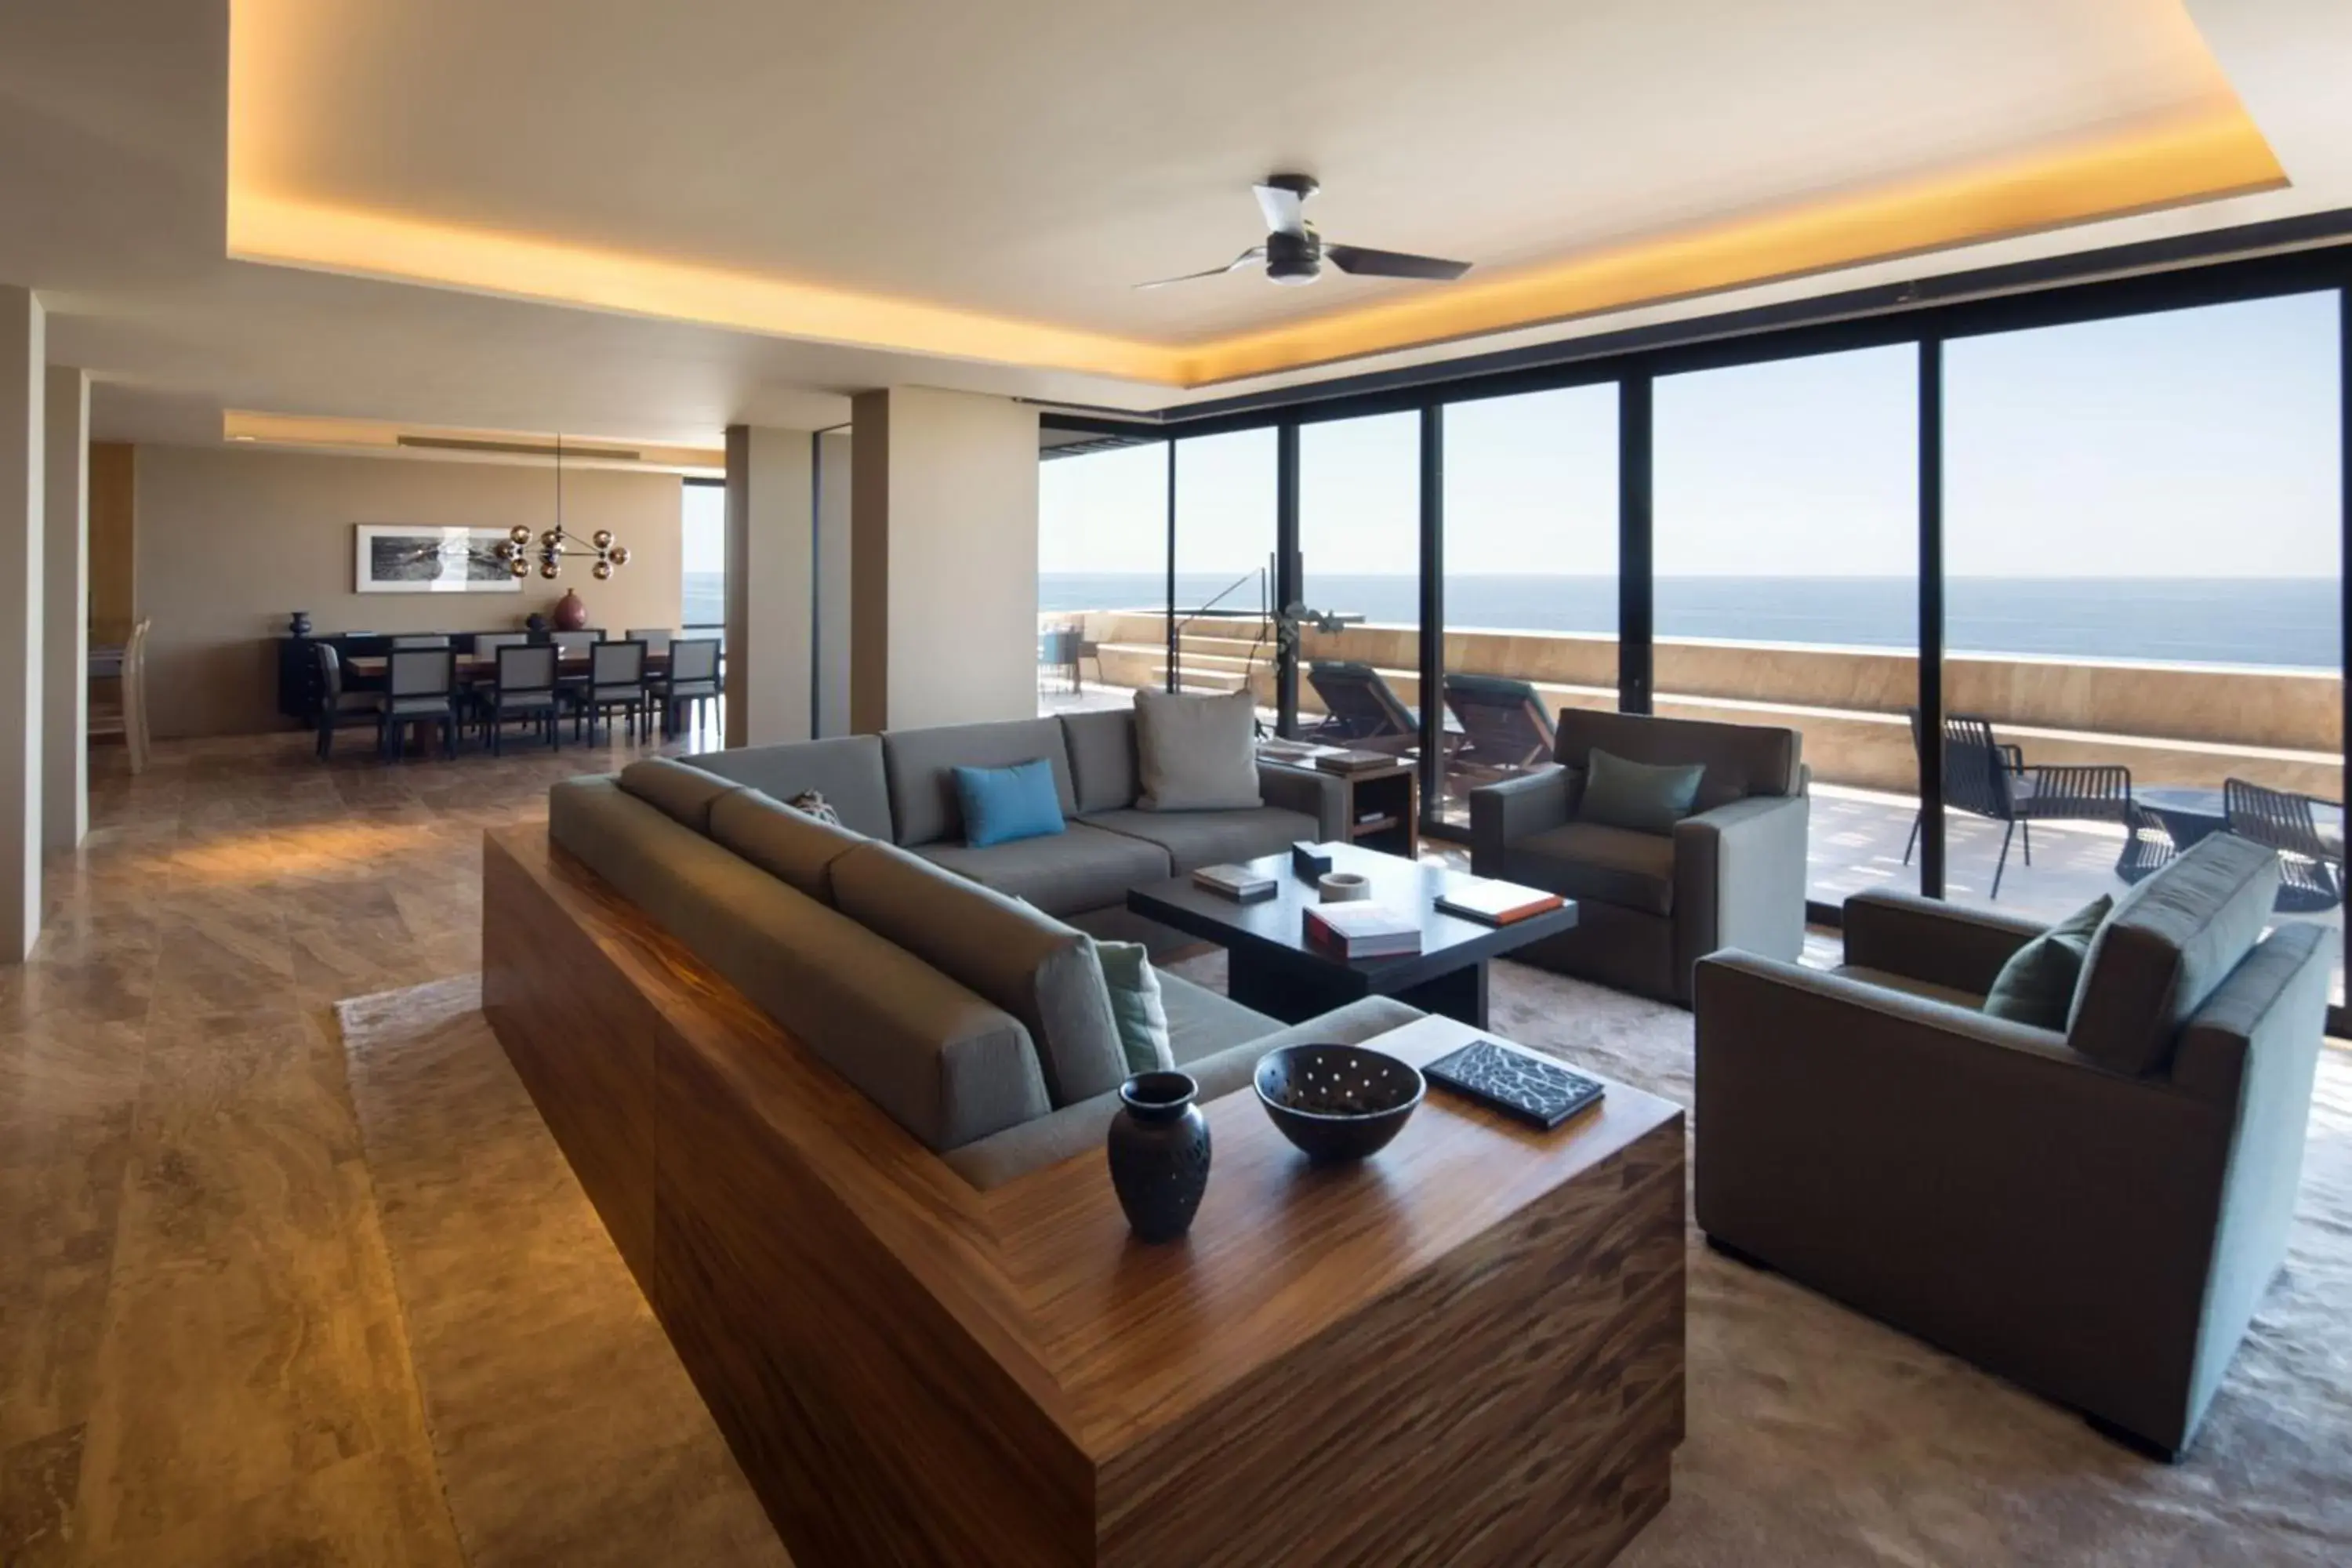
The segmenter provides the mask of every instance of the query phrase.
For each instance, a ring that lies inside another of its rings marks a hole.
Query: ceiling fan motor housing
[[[1265,272],[1276,283],[1297,285],[1313,282],[1318,276],[1321,268],[1321,246],[1312,235],[1295,235],[1277,231],[1267,235]]]

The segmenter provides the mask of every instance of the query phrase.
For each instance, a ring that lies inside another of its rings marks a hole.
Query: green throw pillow
[[[1982,1006],[1985,1015],[2061,1032],[2066,1027],[2072,1003],[2093,936],[2114,905],[2111,896],[2103,895],[2021,947],[2001,968]]]
[[[1675,823],[1690,815],[1705,772],[1705,764],[1654,765],[1633,762],[1595,748],[1589,752],[1584,789],[1577,817],[1581,821],[1656,834],[1672,833]]]
[[[1174,1068],[1170,1029],[1159,983],[1143,943],[1097,941],[1096,948],[1110,997],[1112,1014],[1129,1075]]]

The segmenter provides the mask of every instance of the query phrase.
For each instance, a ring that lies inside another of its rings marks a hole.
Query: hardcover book
[[[1247,902],[1273,897],[1278,889],[1275,879],[1240,865],[1218,864],[1197,868],[1192,875],[1195,885],[1238,901]]]
[[[1349,962],[1360,959],[1416,954],[1422,951],[1421,922],[1410,912],[1375,902],[1344,902],[1315,905],[1302,910],[1306,940],[1318,950]]]
[[[1437,896],[1434,906],[1441,911],[1489,925],[1503,926],[1560,908],[1565,900],[1560,896],[1535,889],[1495,879],[1482,879]]]

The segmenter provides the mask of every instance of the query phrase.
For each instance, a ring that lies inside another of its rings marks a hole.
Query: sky
[[[2332,291],[1954,341],[1945,347],[1946,557],[1950,576],[2336,576],[2340,505],[2336,299]],[[1911,576],[1916,570],[1916,351],[1903,345],[1662,378],[1654,388],[1655,568],[1661,576]],[[1445,411],[1448,574],[1613,574],[1616,556],[1615,390],[1594,386],[1454,405]],[[1320,563],[1338,559],[1350,574],[1415,573],[1418,419],[1408,414],[1307,426],[1301,430],[1301,545],[1310,585]],[[1040,570],[1056,573],[1160,573],[1165,568],[1166,447],[1154,445],[1046,461],[1041,468]],[[1178,570],[1240,574],[1263,563],[1273,544],[1274,435],[1267,429],[1177,443]]]

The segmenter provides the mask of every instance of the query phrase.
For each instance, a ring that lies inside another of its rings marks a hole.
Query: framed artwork
[[[390,525],[355,525],[355,591],[359,593],[519,593],[522,584],[493,552],[508,536],[507,530],[497,528],[437,528]]]

